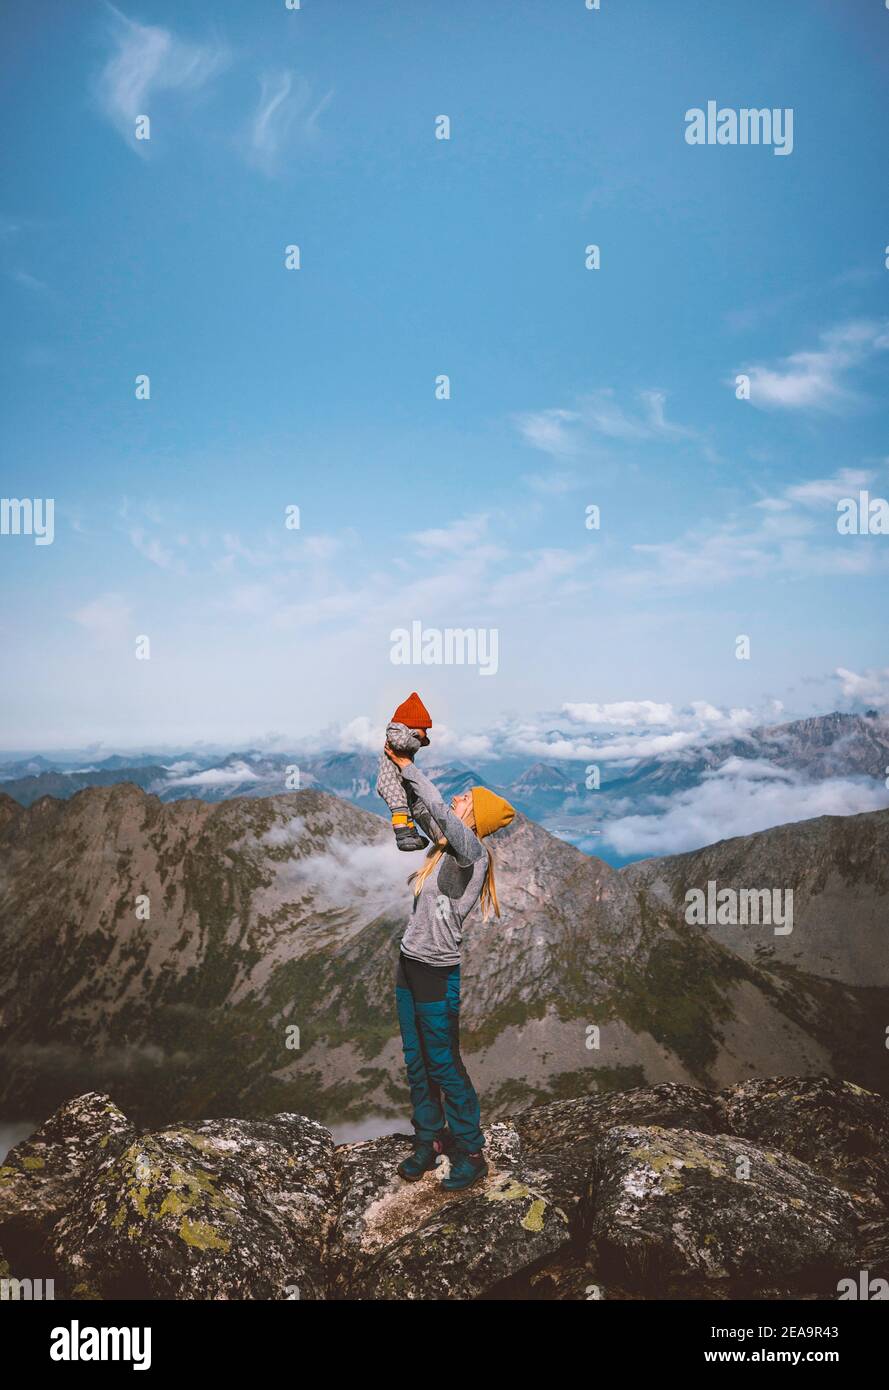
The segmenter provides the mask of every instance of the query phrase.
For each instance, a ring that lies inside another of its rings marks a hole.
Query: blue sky
[[[295,13],[280,3],[31,4],[3,14],[3,202],[0,206],[4,496],[55,499],[54,543],[1,535],[4,748],[244,742],[338,728],[367,743],[406,692],[418,687],[456,750],[470,732],[520,727],[532,752],[556,721],[621,730],[629,720],[670,732],[889,702],[885,637],[888,536],[838,536],[835,502],[861,489],[888,496],[889,12],[876,3],[752,2],[742,7],[570,0],[486,4],[306,0]],[[393,667],[390,632],[417,620],[426,626],[497,629],[497,675],[457,666]],[[793,108],[794,148],[687,145],[684,114],[712,99],[726,107]],[[736,373],[751,376],[752,400],[735,399]],[[133,120],[150,115],[151,141],[134,140]],[[285,246],[300,245],[301,270],[284,269]],[[585,269],[584,248],[601,246],[601,270]],[[437,374],[450,375],[451,399],[434,399]],[[450,116],[451,140],[433,138],[437,115]],[[150,374],[151,400],[135,400],[138,374]],[[151,660],[135,660],[135,639],[150,636]],[[601,507],[601,530],[586,530],[587,505]],[[751,660],[735,659],[737,635],[750,636]],[[301,529],[284,528],[286,506],[300,507]]]

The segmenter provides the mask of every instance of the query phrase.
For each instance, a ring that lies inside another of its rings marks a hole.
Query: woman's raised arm
[[[477,836],[446,804],[434,784],[411,762],[401,769],[403,780],[408,783],[430,816],[434,820],[453,851],[458,863],[464,868],[485,856],[485,850]]]

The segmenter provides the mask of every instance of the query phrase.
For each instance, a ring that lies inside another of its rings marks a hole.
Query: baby
[[[398,768],[384,752],[380,758],[376,790],[389,807],[398,850],[411,851],[426,849],[427,841],[420,833],[410,815],[406,790]],[[422,747],[429,745],[428,730],[432,725],[432,719],[418,695],[415,691],[395,711],[386,731],[387,741],[394,752],[412,757]]]

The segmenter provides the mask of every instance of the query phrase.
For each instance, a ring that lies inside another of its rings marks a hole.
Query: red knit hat
[[[402,724],[409,728],[426,730],[432,727],[432,718],[417,693],[413,692],[405,701],[396,708],[391,722]]]

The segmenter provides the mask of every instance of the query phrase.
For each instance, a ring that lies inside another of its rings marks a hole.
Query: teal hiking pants
[[[413,1125],[418,1139],[430,1141],[439,1137],[446,1124],[466,1152],[478,1152],[485,1145],[480,1123],[479,1100],[462,1060],[459,1047],[460,966],[438,967],[419,962],[399,953],[396,987],[396,1002],[411,1100]]]

